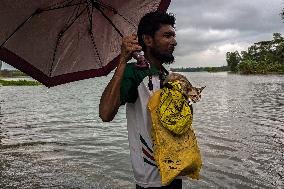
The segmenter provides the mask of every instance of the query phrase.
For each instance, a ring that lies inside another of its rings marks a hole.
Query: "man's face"
[[[150,46],[150,51],[153,56],[164,63],[172,63],[174,60],[173,52],[174,52],[175,47],[177,44],[175,37],[176,37],[175,30],[171,25],[161,25],[160,29],[156,32],[153,39],[153,43],[151,47]]]

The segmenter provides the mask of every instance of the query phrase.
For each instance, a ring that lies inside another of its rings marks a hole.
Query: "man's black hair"
[[[139,23],[137,32],[139,45],[142,46],[142,47],[144,51],[146,47],[144,42],[142,38],[142,35],[148,35],[154,38],[155,33],[160,29],[161,25],[170,25],[173,27],[175,27],[175,20],[176,20],[174,15],[170,13],[155,11],[156,12],[152,12],[148,13],[142,17]]]

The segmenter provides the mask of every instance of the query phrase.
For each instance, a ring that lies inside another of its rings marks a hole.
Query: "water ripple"
[[[48,89],[44,87],[0,87],[0,188],[95,188],[99,189],[134,188],[133,174],[130,162],[125,113],[125,107],[121,108],[112,123],[102,123],[98,116],[98,106],[101,92],[111,77],[103,77],[76,82]],[[206,85],[200,102],[194,105],[194,119],[193,123],[202,155],[203,165],[201,172],[201,179],[197,181],[190,180],[184,181],[184,188],[228,188],[232,189],[253,188],[283,188],[284,166],[284,76],[245,76],[222,73],[185,73],[195,86],[201,86]]]

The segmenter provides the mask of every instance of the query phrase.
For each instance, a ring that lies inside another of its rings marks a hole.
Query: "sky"
[[[276,32],[281,33],[284,37],[284,22],[279,15],[284,7],[284,0],[198,0],[172,0],[171,5],[167,11],[176,14],[176,24],[177,46],[174,54],[176,58],[175,63],[170,67],[214,67],[227,65],[225,56],[227,52],[247,50],[247,48],[255,42],[272,39],[272,34]],[[4,64],[1,69],[11,68],[11,66]]]
[[[281,33],[284,37],[284,22],[279,15],[284,7],[284,0],[198,0],[173,0],[168,10],[176,15],[176,24],[177,46],[175,51],[176,61],[171,67],[211,67],[227,65],[226,60],[226,52],[239,51],[245,50],[255,42],[272,39],[272,34],[276,32]]]

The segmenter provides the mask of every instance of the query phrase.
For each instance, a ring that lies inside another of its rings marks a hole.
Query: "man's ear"
[[[142,35],[142,38],[147,48],[148,47],[152,47],[153,43],[153,38],[149,35],[144,35],[146,34]]]

